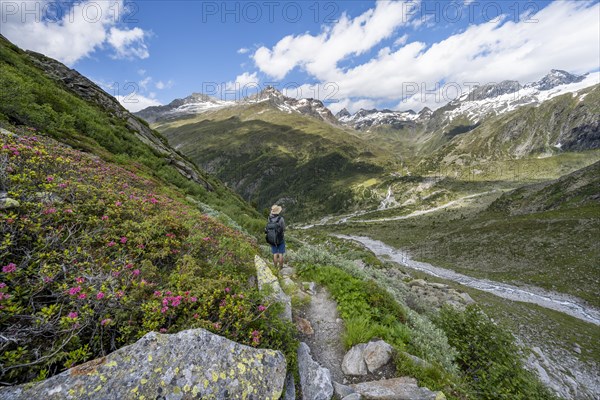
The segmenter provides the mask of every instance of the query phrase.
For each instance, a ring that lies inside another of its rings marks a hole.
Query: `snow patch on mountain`
[[[499,115],[509,112],[526,105],[538,105],[555,97],[568,93],[575,93],[580,90],[600,83],[600,72],[593,73],[583,77],[575,77],[565,84],[565,79],[560,79],[561,75],[554,70],[550,74],[538,82],[522,87],[514,85],[511,81],[506,81],[497,85],[501,89],[495,88],[500,95],[488,97],[478,95],[482,90],[493,91],[494,89],[486,87],[476,88],[459,99],[451,102],[445,108],[444,112],[450,121],[456,118],[465,116],[475,124],[488,115]],[[514,91],[508,90],[502,90],[508,88],[507,82]],[[475,91],[476,96],[472,96]]]

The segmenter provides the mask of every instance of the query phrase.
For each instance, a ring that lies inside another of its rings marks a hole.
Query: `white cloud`
[[[99,1],[88,0],[73,4],[48,0],[11,2],[3,1],[0,10],[0,15],[2,26],[2,34],[19,46],[23,48],[43,53],[68,65],[72,65],[81,59],[90,56],[93,52],[107,44],[115,49],[115,57],[135,57],[144,58],[148,57],[148,50],[144,42],[146,34],[142,29],[121,30],[116,27],[118,23],[115,10],[124,10],[123,0],[113,1]]]
[[[235,81],[231,81],[227,82],[225,86],[227,90],[243,90],[254,89],[258,87],[259,81],[257,76],[257,72],[252,73],[244,72],[244,73],[236,77]]]
[[[247,48],[241,48],[237,50],[237,53],[240,54],[245,54],[249,52],[251,50]]]
[[[175,83],[171,80],[168,80],[166,83],[162,81],[158,81],[155,85],[156,88],[160,90],[172,88],[174,84]]]
[[[144,59],[149,57],[149,53],[146,44],[144,43],[144,39],[147,33],[140,28],[137,27],[129,30],[122,30],[115,27],[111,27],[108,38],[108,42],[115,50],[114,58],[137,58]]]
[[[312,78],[322,82],[335,82],[339,88],[338,99],[373,99],[379,102],[398,101],[401,109],[413,108],[417,110],[426,105],[434,109],[448,100],[442,96],[434,97],[440,90],[435,86],[440,82],[450,83],[442,89],[456,90],[453,82],[464,88],[468,82],[488,83],[511,79],[525,83],[537,80],[554,68],[576,73],[583,73],[597,69],[600,56],[600,4],[593,1],[561,1],[552,3],[533,16],[537,23],[524,20],[514,21],[501,18],[496,21],[469,26],[463,31],[433,44],[408,41],[399,48],[382,48],[368,61],[347,69],[340,68],[337,63],[345,58],[361,54],[376,46],[380,40],[390,36],[396,27],[404,23],[391,15],[392,2],[378,3],[376,8],[352,20],[345,17],[318,36],[305,35],[284,37],[271,49],[261,47],[253,56],[260,71],[280,79],[297,66],[301,66]],[[340,46],[336,51],[331,45]],[[383,17],[378,11],[386,11]],[[402,36],[395,40],[404,41]]]
[[[287,36],[282,39],[271,49],[262,46],[254,53],[253,58],[258,68],[263,72],[276,79],[282,79],[295,67],[303,68],[312,75],[321,77],[327,75],[329,71],[335,70],[338,62],[349,56],[355,56],[363,54],[385,39],[390,37],[397,28],[407,23],[410,18],[408,14],[408,7],[402,2],[382,1],[377,3],[376,7],[351,20],[345,13],[341,16],[338,22],[329,27],[325,27],[319,36],[307,34],[296,36]]]
[[[147,76],[149,77],[146,77],[140,81],[139,81],[138,85],[139,83],[140,88],[145,89],[147,89],[148,84],[151,82],[152,78],[153,77]]]
[[[137,73],[141,76],[145,76],[147,72],[145,69],[138,69]]]
[[[134,94],[123,96],[120,95],[116,96],[121,105],[131,112],[136,112],[148,107],[153,106],[157,106],[162,105],[158,100],[135,93]]]
[[[396,39],[394,42],[394,46],[397,47],[403,46],[403,45],[407,43],[408,38],[408,34],[404,34]]]

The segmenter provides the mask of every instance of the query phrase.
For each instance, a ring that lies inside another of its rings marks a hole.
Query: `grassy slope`
[[[212,191],[185,178],[171,165],[169,160],[139,140],[133,131],[128,128],[126,122],[98,104],[85,101],[74,94],[65,86],[50,77],[34,65],[29,55],[0,36],[0,88],[0,124],[11,125],[24,125],[33,127],[76,148],[95,154],[106,160],[119,163],[132,169],[139,170],[178,188],[219,211],[235,216],[246,229],[257,232],[261,224],[258,213],[238,196],[214,179],[200,171],[197,172],[213,187]]]
[[[200,165],[213,172],[246,198],[263,208],[282,198],[293,199],[285,203],[289,215],[304,217],[334,213],[348,208],[363,199],[357,199],[357,191],[352,188],[381,175],[385,168],[395,165],[395,157],[376,146],[370,146],[352,133],[306,116],[285,113],[271,109],[267,103],[257,103],[203,114],[196,118],[160,123],[155,127],[167,137],[170,143]]]
[[[22,382],[32,379],[41,379],[132,342],[153,329],[172,332],[193,327],[203,327],[243,343],[283,349],[292,361],[294,348],[289,329],[279,321],[275,307],[264,313],[258,307],[261,300],[250,278],[253,273],[253,255],[257,252],[255,239],[239,231],[241,225],[250,232],[259,232],[264,223],[256,211],[218,181],[199,171],[213,189],[187,179],[159,152],[140,141],[123,120],[100,105],[80,98],[36,67],[27,54],[0,37],[0,126],[18,133],[18,137],[0,134],[2,169],[0,176],[0,192],[19,202],[19,207],[0,211],[2,243],[0,247],[0,333],[13,339],[0,346],[1,378],[3,382]],[[219,306],[224,299],[228,307]]]

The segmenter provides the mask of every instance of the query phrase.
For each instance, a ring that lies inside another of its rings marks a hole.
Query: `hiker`
[[[280,216],[282,209],[282,207],[278,205],[272,205],[271,211],[265,231],[267,241],[271,246],[273,256],[273,260],[275,268],[283,268],[284,263],[285,243],[284,235],[285,227],[285,220]]]

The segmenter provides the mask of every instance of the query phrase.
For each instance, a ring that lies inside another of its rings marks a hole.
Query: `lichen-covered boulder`
[[[271,271],[264,260],[256,254],[255,259],[255,268],[256,268],[259,290],[264,291],[269,287],[270,296],[267,296],[273,301],[278,302],[284,305],[284,310],[281,317],[286,320],[292,321],[292,316],[291,299],[282,289],[276,276]]]
[[[257,349],[236,343],[202,329],[194,329],[168,335],[151,332],[134,344],[122,348],[108,355],[73,368],[39,383],[0,389],[0,400],[25,400],[38,399],[51,400],[120,399],[172,400],[195,399],[279,399],[283,390],[286,373],[286,362],[282,353],[273,350]]]
[[[344,374],[350,376],[354,376],[367,375],[368,373],[367,366],[364,360],[364,350],[367,346],[364,342],[351,348],[346,354],[343,359],[342,364],[342,369]]]

